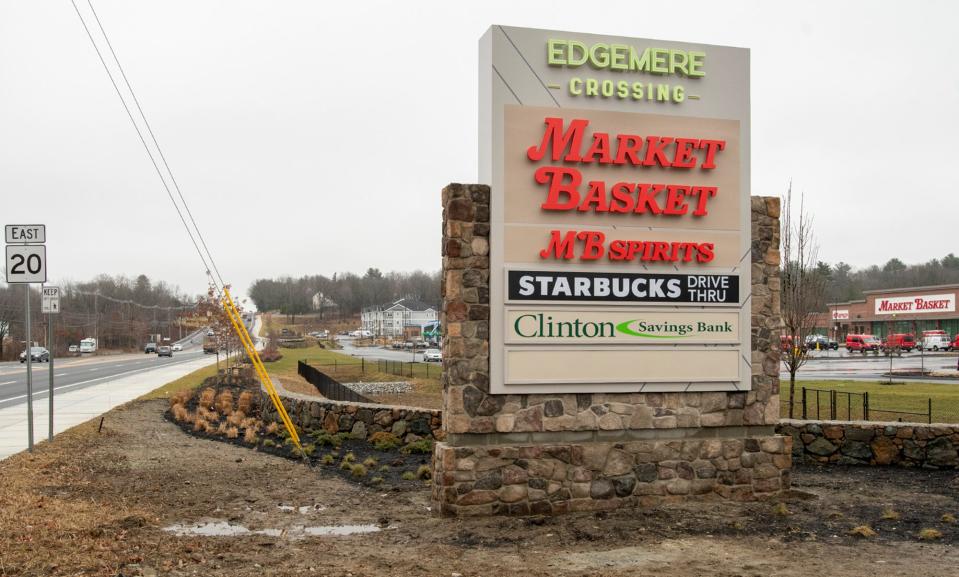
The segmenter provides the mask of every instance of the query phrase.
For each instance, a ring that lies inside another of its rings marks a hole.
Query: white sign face
[[[490,391],[494,394],[738,391],[751,389],[751,250],[749,52],[741,48],[498,26],[493,26],[480,42],[480,182],[490,185]]]
[[[849,320],[850,316],[848,309],[836,309],[832,311],[832,320],[836,321],[837,320]]]
[[[880,315],[909,314],[923,314],[949,312],[955,312],[955,295],[949,292],[948,294],[926,295],[883,298],[877,298],[875,302],[875,314]]]
[[[42,290],[41,312],[44,314],[58,314],[60,311],[60,292],[59,287],[53,286],[45,286]]]
[[[6,282],[10,284],[43,283],[47,281],[46,270],[46,247],[42,245],[6,245]]]
[[[41,244],[45,243],[45,225],[39,224],[34,225],[5,225],[5,236],[7,244],[25,243],[34,244]]]

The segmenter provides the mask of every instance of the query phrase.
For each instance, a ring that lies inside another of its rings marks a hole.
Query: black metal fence
[[[907,411],[880,407],[872,403],[868,392],[861,393],[801,387],[800,418],[804,420],[808,419],[817,420],[850,420],[899,421],[918,422],[917,418],[921,418],[928,423],[932,423],[932,398],[927,399],[927,410],[923,412]]]
[[[346,361],[340,361],[335,359],[331,362],[320,363],[307,360],[311,366],[317,367],[330,374],[342,379],[349,379],[358,378],[363,375],[378,373],[387,374],[408,378],[439,378],[442,372],[442,363],[432,363],[377,359],[367,359],[360,357]]]
[[[375,402],[345,386],[335,379],[313,366],[302,361],[298,361],[298,374],[316,387],[324,397],[331,400],[352,402],[369,403]]]

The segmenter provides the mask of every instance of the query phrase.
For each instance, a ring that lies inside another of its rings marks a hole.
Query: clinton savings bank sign
[[[492,393],[504,393],[749,390],[751,378],[750,349],[749,52],[745,49],[654,40],[493,26],[480,42],[480,180],[491,185],[490,359]]]

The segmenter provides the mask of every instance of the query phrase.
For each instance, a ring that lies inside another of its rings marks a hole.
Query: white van
[[[943,334],[924,335],[921,344],[921,349],[929,351],[948,351],[951,347],[951,342],[948,335]]]
[[[92,338],[87,338],[81,340],[79,344],[79,353],[91,353],[97,351],[97,343],[96,339]]]

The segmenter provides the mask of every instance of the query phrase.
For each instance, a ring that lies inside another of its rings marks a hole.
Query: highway
[[[139,353],[54,359],[54,373],[55,395],[63,392],[76,390],[102,383],[117,378],[185,363],[203,356],[201,335],[183,340],[184,351],[173,352],[174,357],[159,357],[155,354],[147,354]],[[26,402],[27,387],[26,380],[26,365],[18,362],[0,363],[0,408],[8,407]],[[34,400],[47,398],[49,387],[49,363],[34,362],[32,366]]]

